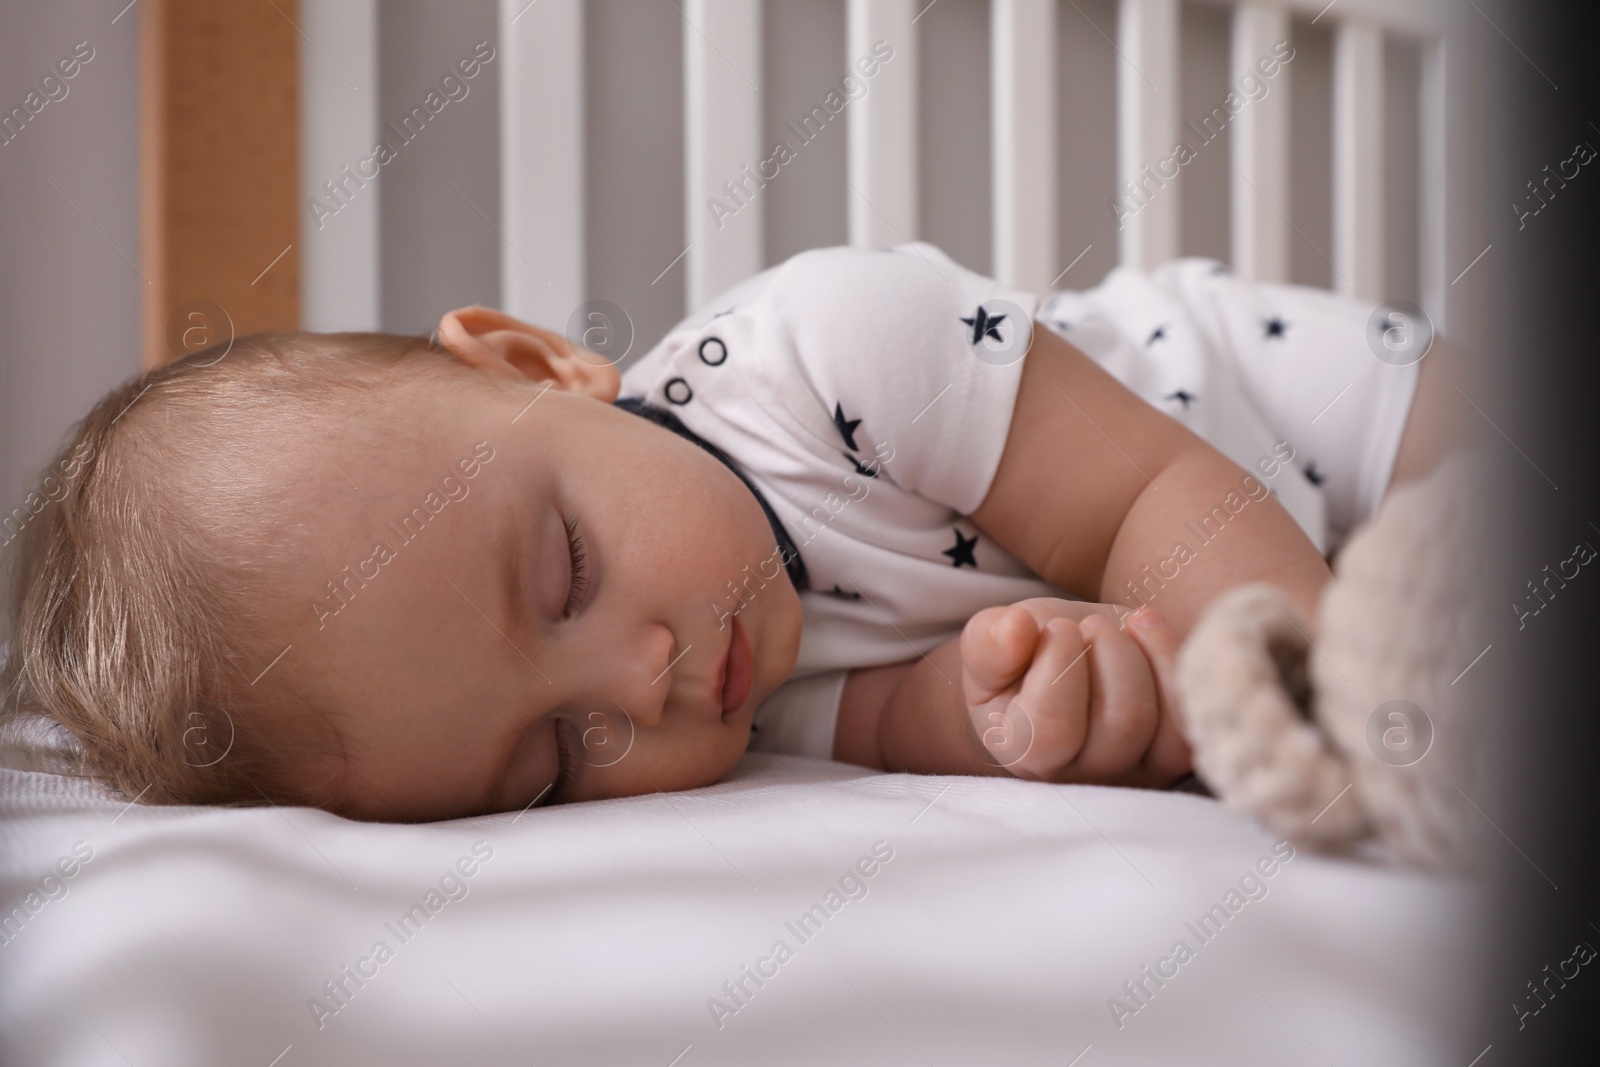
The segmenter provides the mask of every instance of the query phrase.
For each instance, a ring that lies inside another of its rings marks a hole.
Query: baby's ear
[[[517,381],[551,382],[555,386],[610,403],[620,391],[620,374],[607,358],[571,344],[565,337],[489,308],[470,306],[450,311],[441,317],[437,333],[440,342],[461,362],[498,378]]]

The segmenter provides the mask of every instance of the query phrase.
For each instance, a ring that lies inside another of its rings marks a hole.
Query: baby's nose
[[[608,662],[602,662],[599,669],[610,678],[607,687],[615,692],[614,700],[641,727],[658,725],[663,716],[671,683],[673,665],[682,655],[670,630],[661,624],[649,624],[627,651],[622,651]]]

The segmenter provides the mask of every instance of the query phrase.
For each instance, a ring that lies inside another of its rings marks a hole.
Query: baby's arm
[[[971,517],[981,530],[1054,585],[1092,602],[1155,606],[1166,621],[1161,639],[1175,649],[1215,595],[1249,580],[1282,588],[1309,619],[1331,572],[1315,547],[1277,501],[1265,493],[1247,498],[1240,487],[1246,473],[1204,441],[1133,394],[1082,353],[1048,329],[1035,327],[1001,464],[985,500]],[[835,758],[868,765],[933,773],[1008,774],[1012,770],[974,755],[975,724],[967,714],[961,643],[953,640],[916,662],[852,672],[840,703]],[[1155,672],[1162,713],[1150,730],[1151,747],[1113,780],[1176,779],[1188,754],[1170,740],[1180,714],[1165,667],[1143,635],[1140,642]],[[1192,528],[1218,508],[1227,517],[1209,541],[1201,542]],[[1126,721],[1145,722],[1134,709]]]
[[[1179,643],[1174,629],[1150,609],[1125,616],[1121,626],[1109,607],[1049,597],[984,610],[969,620],[961,637],[930,652],[926,659],[851,672],[841,699],[835,738],[834,758],[884,769],[931,773],[1008,774],[1033,780],[1167,786],[1190,769],[1190,750],[1174,716],[1164,711],[1173,707],[1172,678]]]
[[[1135,395],[1088,357],[1047,328],[1036,326],[1023,371],[1009,436],[990,492],[971,518],[985,532],[1049,582],[1089,601],[1155,606],[1183,637],[1216,595],[1247,580],[1279,586],[1310,619],[1331,572],[1315,547],[1279,502],[1265,493],[1249,498],[1241,487],[1245,472],[1196,435]],[[1210,539],[1203,542],[1194,530],[1216,511]]]

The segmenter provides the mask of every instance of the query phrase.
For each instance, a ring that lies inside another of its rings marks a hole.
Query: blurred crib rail
[[[1175,153],[1201,126],[1183,114],[1184,12],[1211,7],[1229,21],[1228,79],[1272,77],[1274,91],[1233,104],[1233,92],[1212,112],[1227,129],[1227,254],[1238,273],[1261,280],[1291,280],[1291,258],[1313,246],[1334,288],[1376,303],[1394,297],[1393,244],[1406,242],[1406,286],[1445,333],[1464,329],[1464,287],[1450,284],[1480,249],[1467,247],[1468,91],[1464,21],[1470,6],[1449,0],[988,0],[987,124],[955,133],[986,154],[990,274],[1038,291],[1054,285],[1078,250],[1061,248],[1062,197],[1083,196],[1064,173],[1060,108],[1102,108],[1115,135],[1117,260],[1147,266],[1180,254],[1185,198],[1161,190],[1185,164]],[[516,315],[560,327],[590,293],[594,213],[613,210],[617,180],[664,184],[660,159],[642,160],[635,174],[591,174],[595,74],[584,36],[596,13],[582,0],[497,0],[500,303]],[[776,17],[771,0],[665,0],[674,7],[651,25],[680,31],[650,47],[678,50],[681,60],[682,240],[646,271],[681,287],[688,309],[775,260],[762,241],[769,198],[759,192],[782,168],[773,138],[804,144],[805,129],[773,130],[762,21]],[[815,112],[820,123],[836,116],[848,130],[842,179],[849,242],[881,247],[925,236],[950,202],[918,203],[927,178],[918,142],[930,83],[946,77],[947,64],[922,57],[932,0],[843,0],[845,46],[834,69],[856,80]],[[1331,173],[1318,179],[1329,203],[1319,239],[1298,232],[1289,200],[1295,153],[1294,79],[1312,74],[1280,60],[1294,31],[1308,27],[1331,42]],[[352,225],[337,239],[306,243],[307,271],[327,278],[377,261],[377,234]],[[1061,52],[1065,33],[1114,50],[1114,93],[1085,101]],[[351,20],[378,19],[374,0],[301,0],[309,34],[348,32]],[[1414,180],[1415,221],[1400,230],[1385,224],[1385,183]],[[1413,111],[1419,137],[1403,167],[1385,125],[1386,114],[1402,106]],[[1421,72],[1386,86],[1385,47],[1402,41]],[[317,117],[318,79],[335,76],[303,63],[310,126],[345,120]],[[604,177],[612,205],[597,203],[596,178]],[[606,78],[638,77],[636,70],[607,67]]]

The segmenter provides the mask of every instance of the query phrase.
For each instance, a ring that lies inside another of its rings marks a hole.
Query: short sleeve
[[[1038,297],[961,267],[935,246],[918,241],[887,250],[828,248],[798,254],[773,273],[760,298],[759,346],[777,397],[817,446],[843,456],[868,473],[967,515],[978,508],[992,484],[1008,435]]]
[[[754,730],[749,747],[753,751],[809,756],[832,760],[838,708],[849,670],[833,670],[785,682],[759,705],[753,720]]]

